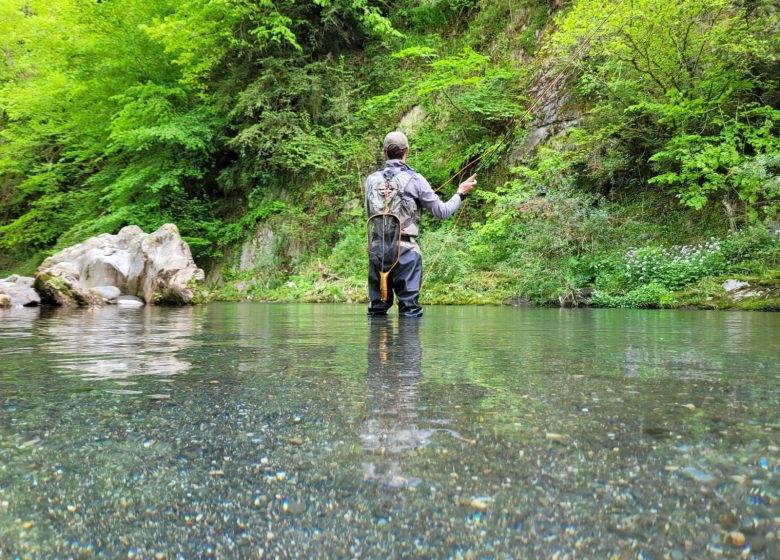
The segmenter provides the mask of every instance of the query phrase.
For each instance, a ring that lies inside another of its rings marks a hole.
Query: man
[[[371,195],[391,183],[398,189],[401,199],[396,206],[402,227],[400,256],[387,277],[388,286],[386,299],[382,298],[380,270],[369,262],[369,293],[370,301],[368,314],[374,316],[386,315],[393,302],[393,295],[398,299],[399,315],[407,317],[421,317],[423,313],[418,301],[422,278],[422,257],[417,241],[422,207],[439,219],[446,219],[456,211],[476,183],[476,174],[470,177],[460,185],[451,199],[445,203],[435,193],[425,178],[413,170],[406,162],[409,150],[408,138],[401,132],[395,131],[386,135],[383,146],[386,160],[385,168],[368,176],[365,185],[365,207],[370,217],[376,210]]]

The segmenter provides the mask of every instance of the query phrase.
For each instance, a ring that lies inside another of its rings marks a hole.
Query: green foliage
[[[329,267],[338,277],[362,279],[367,278],[368,268],[366,249],[367,243],[365,226],[360,219],[344,228],[339,235],[339,239],[334,246],[328,260]]]
[[[422,45],[415,45],[392,54],[395,59],[418,59],[427,61],[420,74],[411,77],[389,92],[370,99],[363,110],[365,115],[373,115],[373,111],[385,109],[403,100],[422,102],[428,100],[443,101],[460,115],[477,116],[488,121],[503,121],[519,114],[521,96],[514,90],[522,71],[511,63],[498,65],[492,63],[490,59],[468,47],[452,55],[438,58],[432,48]]]
[[[780,111],[765,107],[745,105],[742,114],[723,120],[717,115],[712,117],[719,129],[719,135],[682,134],[672,137],[663,148],[649,159],[659,170],[672,169],[650,179],[650,184],[664,184],[670,186],[684,204],[700,209],[705,206],[713,194],[735,192],[741,200],[745,202],[752,219],[758,219],[757,203],[763,203],[774,209],[780,196],[777,185],[780,180]]]
[[[669,289],[660,283],[653,282],[651,283],[642,285],[631,290],[624,295],[618,296],[614,296],[598,291],[595,292],[591,302],[593,306],[608,307],[639,308],[657,308],[661,306],[661,302],[664,297],[669,295]]]
[[[705,276],[716,275],[724,270],[726,262],[720,250],[720,243],[714,240],[702,244],[669,248],[661,247],[647,247],[629,252],[626,257],[626,273],[631,285],[657,283],[671,289],[678,289],[691,283]]]
[[[746,284],[751,295],[741,294],[735,296],[738,292],[727,293],[723,287],[724,277],[708,277],[682,290],[667,295],[660,298],[660,306],[667,308],[694,307],[702,309],[737,309],[767,311],[780,311],[780,269],[774,269],[759,275],[729,275],[729,279],[734,279]]]
[[[468,252],[469,240],[467,235],[455,233],[451,231],[440,230],[424,235],[422,239],[425,248],[427,261],[429,266],[425,275],[425,281],[433,284],[454,285],[461,284],[471,269],[470,256]]]
[[[755,224],[742,230],[731,233],[721,244],[721,250],[723,257],[729,265],[729,271],[745,274],[765,274],[768,269],[780,265],[780,237],[768,227],[762,224]]]
[[[653,184],[667,186],[682,203],[700,210],[718,196],[734,197],[742,201],[748,220],[773,215],[777,204],[778,111],[771,101],[777,86],[777,73],[772,71],[778,56],[778,43],[768,38],[778,23],[778,13],[765,2],[756,2],[752,7],[730,0],[685,0],[678,2],[650,0],[618,4],[595,0],[579,0],[560,20],[560,28],[548,50],[558,53],[580,48],[580,94],[593,104],[586,127],[596,158],[618,162],[618,174],[637,170]],[[604,165],[592,165],[594,179],[613,188],[615,173],[603,174]],[[607,140],[610,156],[598,148]]]
[[[182,68],[183,82],[195,84],[205,81],[211,72],[226,56],[252,49],[263,50],[267,45],[284,43],[300,50],[295,36],[290,29],[291,19],[281,14],[271,0],[250,1],[242,0],[190,0],[180,4],[174,12],[164,17],[155,18],[153,22],[142,27],[146,32],[161,43],[176,65]]]
[[[411,9],[411,17],[414,28],[430,31],[441,30],[453,24],[457,19],[468,17],[470,11],[476,3],[476,0],[423,0]]]
[[[8,2],[3,5],[13,23],[13,32],[2,36],[5,80],[0,87],[0,146],[0,198],[5,202],[0,209],[0,247],[21,255],[52,246],[62,232],[95,215],[87,204],[96,202],[93,190],[85,184],[89,177],[105,165],[103,158],[108,145],[107,132],[111,117],[118,108],[114,97],[136,82],[158,79],[170,70],[169,64],[157,57],[161,52],[138,27],[139,23],[168,9],[165,2],[92,3],[81,0],[63,0],[56,2]],[[147,61],[142,65],[136,64],[139,59]]]
[[[594,263],[596,292],[592,304],[615,307],[637,307],[658,306],[661,301],[660,296],[692,286],[704,278],[750,273],[755,274],[766,273],[766,267],[776,266],[780,252],[780,239],[764,226],[757,225],[735,233],[722,240],[712,239],[694,245],[674,246],[657,246],[651,245],[627,251],[622,257],[613,256]],[[659,296],[653,301],[654,294]],[[667,298],[667,303],[673,300]]]
[[[516,183],[510,183],[511,194],[496,211],[497,216],[483,224],[474,226],[476,234],[472,242],[472,253],[476,263],[480,268],[512,271],[516,276],[520,293],[538,303],[558,302],[571,298],[590,281],[587,264],[596,247],[606,245],[616,233],[609,223],[609,213],[593,206],[593,197],[560,193],[553,196],[534,196],[527,187],[520,189]]]

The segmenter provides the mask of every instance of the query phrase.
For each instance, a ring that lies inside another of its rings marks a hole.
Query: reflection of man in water
[[[401,319],[397,324],[384,320],[371,320],[368,347],[368,358],[366,416],[361,432],[361,440],[363,449],[375,455],[376,460],[363,464],[365,478],[395,487],[402,487],[416,484],[419,480],[407,478],[401,471],[402,452],[429,444],[428,440],[435,430],[419,430],[416,424],[418,417],[418,390],[421,377],[421,353],[419,335],[419,322]]]

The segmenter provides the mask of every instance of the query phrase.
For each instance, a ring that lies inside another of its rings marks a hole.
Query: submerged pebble
[[[738,531],[730,531],[726,536],[726,542],[730,545],[734,547],[741,548],[745,545],[746,541],[745,535]]]
[[[719,522],[722,527],[727,530],[732,530],[737,528],[739,524],[739,519],[735,514],[731,512],[726,512],[728,513],[721,514],[719,518]]]
[[[571,439],[569,436],[557,433],[547,432],[545,437],[548,440],[565,446],[571,444]]]
[[[703,470],[696,467],[688,466],[681,469],[682,474],[683,474],[697,482],[708,484],[714,481],[715,477],[711,474]]]

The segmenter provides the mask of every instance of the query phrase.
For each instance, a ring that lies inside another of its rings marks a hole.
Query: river
[[[646,558],[780,558],[780,314],[767,313],[475,307],[428,307],[423,320],[368,319],[361,305],[223,304],[181,308],[50,310],[0,310],[0,558]]]

